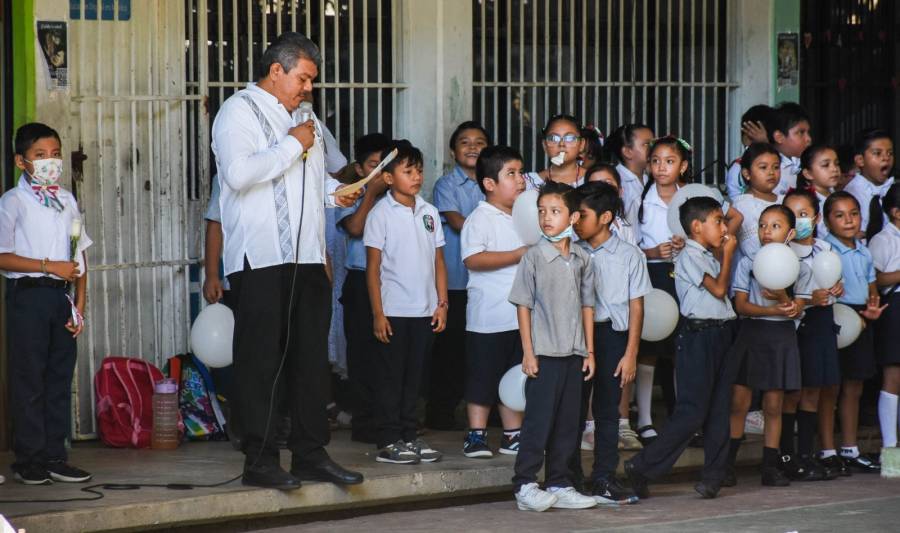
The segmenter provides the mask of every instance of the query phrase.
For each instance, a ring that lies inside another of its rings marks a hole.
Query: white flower
[[[71,227],[71,237],[76,239],[80,238],[82,227],[82,221],[79,217],[72,220]]]

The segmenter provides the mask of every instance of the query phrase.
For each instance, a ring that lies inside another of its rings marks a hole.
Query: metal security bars
[[[406,86],[396,82],[394,64],[395,36],[392,22],[395,18],[396,2],[389,0],[188,0],[187,5],[189,23],[187,29],[187,84],[190,90],[208,94],[205,109],[211,123],[224,100],[258,78],[256,64],[267,46],[283,31],[299,31],[318,44],[323,57],[314,95],[316,112],[335,136],[348,159],[352,159],[352,141],[363,134],[379,131],[391,136],[394,130],[393,117],[398,92]],[[201,158],[212,158],[207,144],[192,146],[190,160],[199,172]],[[201,4],[205,4],[206,17],[202,17]],[[197,176],[193,183],[199,184],[202,176]],[[196,114],[198,129],[202,119]],[[205,85],[209,92],[200,91]]]
[[[623,123],[646,123],[659,135],[673,133],[693,143],[695,172],[707,168],[698,179],[709,184],[724,181],[727,141],[728,91],[739,86],[727,79],[726,60],[727,25],[726,0],[473,0],[474,88],[474,114],[494,136],[495,142],[509,144],[522,150],[528,170],[540,170],[548,164],[538,140],[546,119],[558,113],[571,113],[585,123],[595,125],[606,133]]]

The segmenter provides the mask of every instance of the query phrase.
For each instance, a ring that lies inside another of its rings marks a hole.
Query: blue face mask
[[[796,234],[796,239],[805,239],[813,234],[813,219],[809,217],[797,217],[795,226]]]
[[[542,232],[542,236],[549,241],[555,243],[560,241],[566,238],[570,238],[574,236],[573,226],[570,224],[567,228],[557,235],[552,237],[547,235]]]

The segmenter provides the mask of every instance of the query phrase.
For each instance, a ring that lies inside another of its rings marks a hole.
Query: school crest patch
[[[433,233],[435,229],[435,225],[433,217],[426,213],[423,217],[423,223],[426,230]]]

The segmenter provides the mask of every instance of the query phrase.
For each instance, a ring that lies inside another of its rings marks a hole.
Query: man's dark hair
[[[374,153],[382,153],[391,143],[391,139],[382,133],[370,133],[357,139],[354,144],[354,156],[355,162],[361,165]]]
[[[481,151],[477,160],[475,169],[476,177],[476,182],[483,193],[487,195],[487,191],[482,180],[489,178],[497,182],[499,181],[499,174],[505,164],[511,161],[523,161],[523,157],[519,151],[511,147],[502,145],[488,146]]]
[[[456,143],[460,135],[466,130],[473,129],[480,131],[485,136],[488,147],[491,145],[491,138],[486,129],[479,123],[477,121],[469,120],[458,125],[452,133],[449,139],[449,146],[450,150],[456,150]]]
[[[559,195],[563,200],[568,210],[570,215],[578,211],[580,202],[580,196],[573,187],[564,183],[548,180],[539,188],[538,201],[542,197],[548,195]]]
[[[15,154],[24,156],[25,152],[36,142],[40,139],[45,138],[54,138],[61,143],[61,140],[57,131],[43,123],[32,122],[19,127],[16,132],[14,140],[14,146]]]
[[[699,196],[687,199],[679,208],[679,220],[682,228],[688,236],[692,236],[691,226],[693,221],[697,221],[704,222],[711,212],[722,209],[722,205],[718,201],[713,198],[705,196]]]
[[[406,139],[393,140],[385,149],[382,153],[382,160],[384,160],[392,150],[397,149],[397,156],[383,168],[383,172],[391,173],[402,163],[408,166],[417,166],[421,167],[423,164],[423,153]]]
[[[280,64],[284,71],[288,72],[295,67],[299,58],[304,58],[318,65],[321,63],[321,54],[315,43],[302,34],[295,32],[285,32],[277,37],[264,52],[258,66],[258,79],[266,78],[269,74],[271,66],[276,63]]]
[[[615,187],[605,182],[599,181],[587,182],[577,188],[576,190],[580,198],[580,204],[595,212],[598,217],[607,211],[611,212],[613,216],[611,222],[618,216],[621,217],[623,210],[622,200]]]
[[[790,130],[799,123],[805,121],[810,122],[809,116],[803,107],[796,103],[792,102],[784,102],[775,108],[773,112],[769,114],[769,123],[764,123],[770,143],[775,143],[774,133],[779,130],[784,136],[788,135]]]

